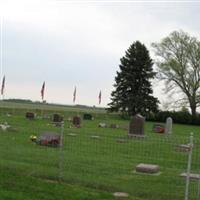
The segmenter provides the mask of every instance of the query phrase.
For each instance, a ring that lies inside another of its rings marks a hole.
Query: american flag
[[[100,90],[99,94],[98,99],[99,97],[99,104],[101,104],[101,98],[102,94]]]
[[[44,99],[44,95],[45,87],[45,83],[44,81],[41,89],[41,93],[42,101]]]
[[[5,74],[2,80],[1,93],[2,96],[4,93],[5,83]]]
[[[76,87],[75,85],[73,96],[73,103],[75,103],[76,99]]]

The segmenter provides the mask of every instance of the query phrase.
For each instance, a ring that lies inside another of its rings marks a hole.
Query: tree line
[[[165,82],[165,87],[167,92],[178,96],[178,99],[175,103],[180,107],[189,107],[191,112],[191,123],[195,123],[197,119],[197,109],[200,105],[200,41],[196,38],[183,31],[174,31],[168,36],[164,38],[158,43],[151,43],[157,60],[153,61],[151,58],[148,50],[145,45],[138,41],[133,42],[120,60],[119,69],[116,74],[115,79],[114,89],[111,94],[111,102],[107,105],[109,106],[108,111],[113,112],[119,112],[125,115],[132,116],[138,113],[148,116],[159,112],[159,100],[153,96],[152,80],[155,79]]]

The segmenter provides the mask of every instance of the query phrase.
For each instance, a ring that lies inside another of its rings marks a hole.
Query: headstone
[[[129,126],[129,136],[144,136],[144,128],[145,118],[139,114],[135,115],[131,120]]]
[[[110,128],[116,129],[120,127],[116,124],[112,124],[111,123]]]
[[[26,118],[29,119],[34,119],[35,118],[35,114],[31,112],[27,112],[26,114]]]
[[[190,179],[195,180],[200,180],[200,174],[198,174],[190,173],[189,176]],[[187,173],[181,173],[180,176],[186,178],[187,177]]]
[[[161,124],[154,124],[153,127],[152,131],[156,133],[164,133],[165,131],[165,126]]]
[[[191,147],[190,144],[181,144],[176,146],[176,151],[181,152],[190,152],[191,151]]]
[[[165,134],[171,134],[172,132],[172,127],[173,121],[171,117],[168,117],[166,120],[165,130]]]
[[[129,194],[124,192],[117,192],[113,193],[114,196],[118,198],[124,198],[129,197]]]
[[[86,120],[92,120],[92,115],[87,113],[83,115],[83,119]]]
[[[80,116],[74,116],[73,119],[73,124],[76,128],[80,128],[81,126],[81,120]]]
[[[53,119],[52,119],[54,123],[59,123],[63,121],[63,117],[58,114],[53,114]]]
[[[154,173],[158,173],[160,171],[160,167],[157,165],[150,164],[146,164],[140,163],[140,164],[136,166],[136,172],[151,173],[151,174]]]

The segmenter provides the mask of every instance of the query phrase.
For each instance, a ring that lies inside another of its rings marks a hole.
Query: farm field
[[[82,115],[84,109],[79,112],[69,109],[69,111],[60,109],[56,112],[64,115],[64,142],[63,151],[59,148],[40,146],[30,141],[30,136],[33,135],[39,136],[42,132],[48,131],[60,134],[62,128],[53,126],[50,119],[55,110],[50,108],[41,110],[31,107],[14,107],[10,108],[4,105],[1,109],[0,124],[7,122],[12,127],[7,131],[0,131],[0,180],[0,189],[1,199],[99,199],[117,199],[111,194],[115,192],[126,192],[130,196],[125,199],[138,200],[169,200],[173,199],[180,200],[184,198],[185,183],[185,179],[179,176],[181,172],[186,172],[188,157],[188,153],[180,152],[176,152],[176,146],[180,144],[188,144],[190,133],[193,132],[194,136],[194,144],[192,164],[192,172],[199,173],[200,169],[200,127],[174,124],[173,129],[173,134],[167,137],[163,135],[154,133],[152,131],[153,122],[145,122],[145,139],[131,139],[127,137],[127,128],[129,121],[120,119],[118,116],[99,112],[93,112],[94,120],[82,120],[81,128],[70,128],[71,122],[67,119],[76,114]],[[159,164],[161,174],[152,175],[137,173],[135,171],[135,166],[140,163]],[[195,200],[199,199],[198,192],[199,185],[198,181],[190,181],[190,200]],[[25,118],[25,113],[29,110],[33,110],[38,113],[37,118],[33,120],[29,120]],[[117,129],[109,128],[99,128],[98,125],[101,121],[108,125],[112,124],[116,124],[121,127]],[[45,119],[39,115],[45,116]]]

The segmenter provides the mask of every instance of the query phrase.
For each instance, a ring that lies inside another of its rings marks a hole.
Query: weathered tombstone
[[[138,136],[141,137],[144,137],[144,128],[145,118],[139,114],[136,114],[131,120],[129,126],[129,134],[127,135],[136,137]]]
[[[181,144],[176,146],[176,151],[181,152],[190,152],[191,150],[191,146],[188,144]]]
[[[172,127],[173,121],[171,117],[169,117],[166,119],[165,130],[165,134],[171,134],[172,132]]]
[[[189,176],[190,179],[193,180],[199,180],[200,182],[200,174],[198,174],[190,173]],[[184,178],[188,177],[187,176],[187,173],[181,173],[180,176]]]
[[[92,115],[87,113],[83,115],[83,119],[86,120],[92,120]]]
[[[116,124],[112,124],[111,123],[110,128],[116,129],[120,127]]]
[[[59,123],[63,121],[63,117],[58,114],[53,114],[53,122],[55,123]]]
[[[31,112],[27,112],[26,114],[26,118],[29,119],[34,119],[35,118],[35,114]]]
[[[80,116],[74,116],[73,119],[73,124],[76,128],[80,128],[81,126],[81,120]]]
[[[136,168],[136,172],[151,173],[149,174],[158,173],[160,171],[160,167],[157,165],[149,164],[145,164],[141,163],[137,165]]]

